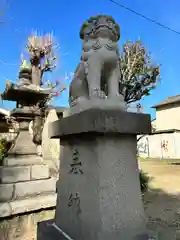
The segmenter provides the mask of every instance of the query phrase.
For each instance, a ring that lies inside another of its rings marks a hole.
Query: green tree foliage
[[[127,41],[123,46],[120,55],[120,69],[121,73],[120,84],[120,91],[124,96],[125,100],[128,104],[140,100],[144,96],[149,96],[151,91],[155,88],[158,82],[160,74],[160,67],[157,65],[153,65],[151,57],[148,53],[145,47],[141,41]]]
[[[5,139],[1,139],[0,142],[0,166],[2,162],[5,157],[6,157],[9,150],[11,146],[12,142],[9,142]]]

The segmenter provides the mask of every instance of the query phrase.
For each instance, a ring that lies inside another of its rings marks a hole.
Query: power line
[[[140,13],[139,13],[132,9],[128,7],[127,7],[120,3],[114,0],[108,0],[111,2],[119,6],[120,7],[125,9],[145,19],[151,22],[157,24],[155,25],[159,25],[159,26],[164,28],[179,35],[180,35],[180,32],[177,31],[165,25],[150,18]]]

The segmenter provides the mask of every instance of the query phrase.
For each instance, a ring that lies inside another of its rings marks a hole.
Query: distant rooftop
[[[180,95],[175,95],[177,96],[171,96],[167,98],[158,104],[152,106],[152,108],[159,108],[159,107],[175,103],[180,103]]]

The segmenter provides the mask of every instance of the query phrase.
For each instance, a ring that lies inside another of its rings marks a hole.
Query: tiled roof
[[[179,102],[180,104],[180,95],[175,95],[177,96],[171,96],[164,100],[158,104],[152,106],[152,108],[156,108],[167,105],[174,103],[178,103]]]

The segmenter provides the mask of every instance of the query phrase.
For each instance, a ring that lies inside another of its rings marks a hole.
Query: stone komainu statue
[[[119,82],[120,76],[118,42],[120,38],[120,27],[111,16],[99,15],[97,17],[92,17],[84,23],[81,29],[80,33],[80,37],[83,41],[82,52],[81,60],[75,72],[74,77],[70,85],[69,100],[70,107],[78,102],[77,101],[83,98],[88,99],[94,98],[105,99],[107,98],[116,100],[120,96],[119,91]]]

